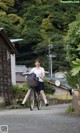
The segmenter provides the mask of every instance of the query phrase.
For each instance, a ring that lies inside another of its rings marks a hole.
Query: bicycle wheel
[[[37,109],[40,110],[41,110],[42,104],[42,99],[40,95],[41,94],[37,94],[37,100],[36,98],[37,105]]]
[[[30,110],[33,111],[34,107],[34,90],[32,89],[30,93]]]

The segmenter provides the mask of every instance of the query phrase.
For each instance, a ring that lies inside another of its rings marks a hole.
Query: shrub
[[[17,85],[13,85],[13,87],[12,85],[13,91],[14,98],[19,99],[23,98],[23,97],[27,91],[28,89],[28,87],[26,83],[22,86]]]
[[[45,93],[50,94],[54,94],[55,90],[53,86],[51,85],[49,85],[48,81],[45,81],[44,84],[45,89]]]
[[[73,109],[72,105],[69,105],[66,111],[68,113],[74,112],[74,107]]]
[[[66,74],[66,77],[68,85],[72,86],[71,87],[71,88],[76,89],[78,89],[78,85],[80,84],[80,75],[71,76],[73,75],[71,73],[67,73],[69,74]]]

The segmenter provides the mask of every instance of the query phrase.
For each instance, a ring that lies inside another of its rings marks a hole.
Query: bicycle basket
[[[27,83],[29,87],[36,87],[37,86],[39,81],[38,77],[36,77],[36,74],[32,73],[30,74],[28,74],[27,77]]]

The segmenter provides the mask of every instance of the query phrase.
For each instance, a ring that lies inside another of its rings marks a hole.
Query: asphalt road
[[[9,133],[80,133],[80,118],[79,116],[75,116],[65,113],[65,109],[66,109],[68,105],[62,104],[64,105],[58,105],[46,107],[43,107],[42,110],[38,111],[37,109],[34,109],[34,111],[30,111],[29,109],[24,109],[10,110],[0,111],[0,125],[8,125],[9,129]]]

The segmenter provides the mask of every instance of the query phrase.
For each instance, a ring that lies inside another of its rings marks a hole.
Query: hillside
[[[4,27],[6,30],[10,38],[22,38],[24,39],[23,42],[16,44],[16,46],[19,52],[16,56],[17,58],[17,64],[24,64],[28,66],[32,66],[32,64],[35,58],[40,58],[44,61],[44,65],[47,69],[48,67],[48,56],[47,58],[48,52],[48,45],[51,44],[54,46],[52,50],[52,54],[53,53],[55,52],[57,55],[56,59],[53,60],[53,70],[55,70],[59,68],[63,68],[64,69],[68,67],[68,64],[66,60],[65,59],[65,55],[66,51],[64,51],[64,38],[67,33],[68,29],[68,25],[76,19],[76,16],[80,10],[80,8],[79,4],[71,4],[73,3],[65,4],[61,3],[60,0],[15,0],[0,0],[0,27]]]

